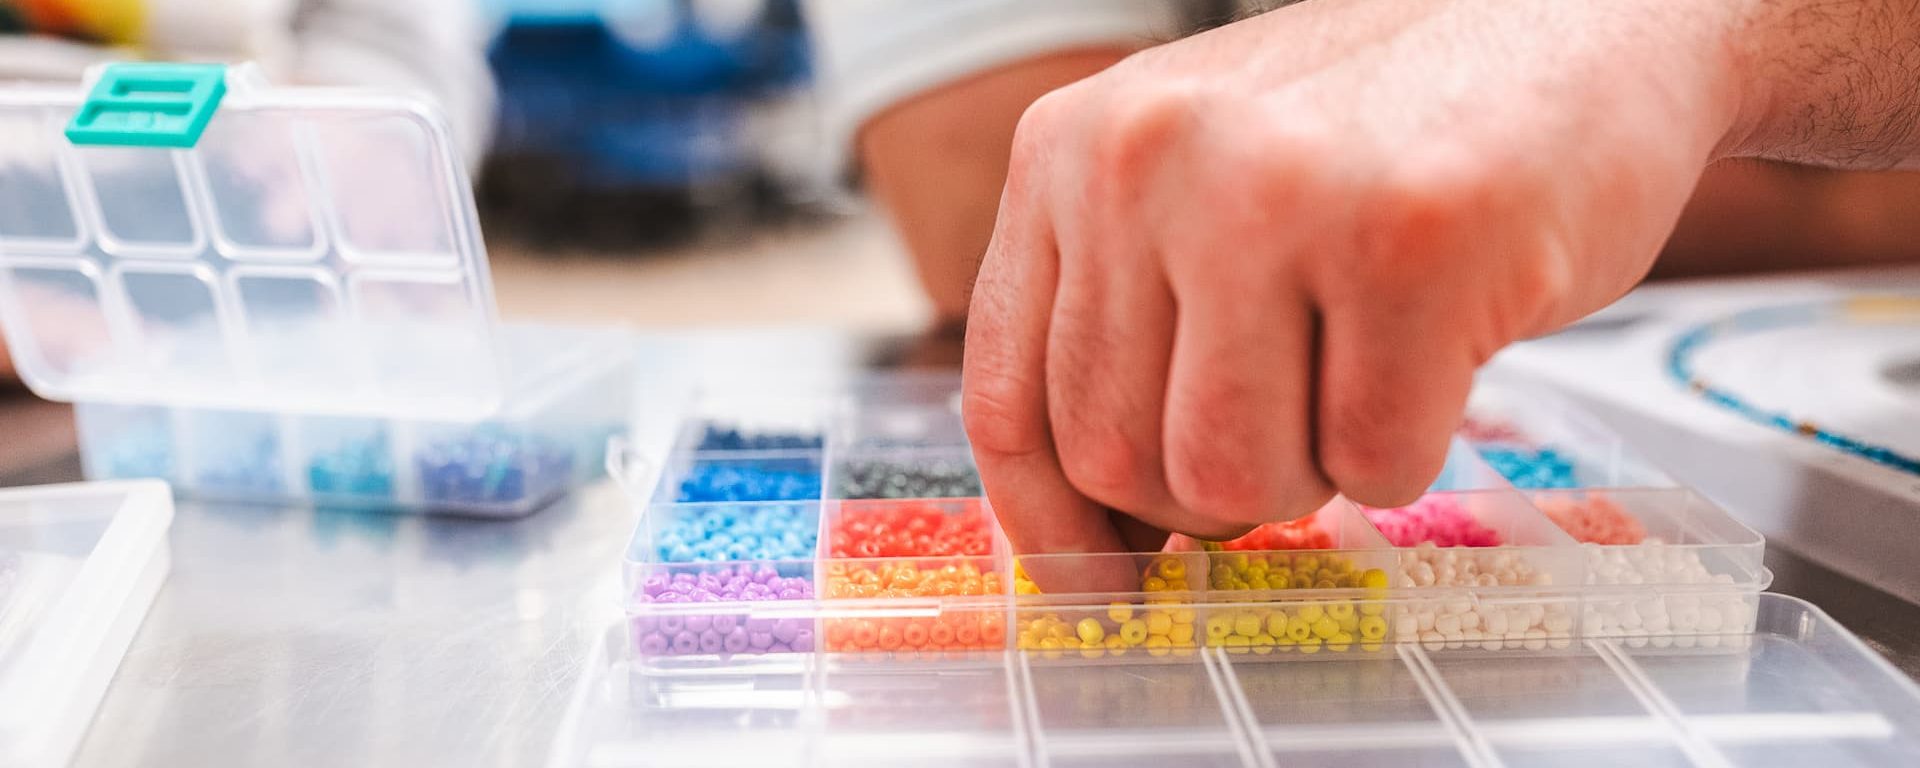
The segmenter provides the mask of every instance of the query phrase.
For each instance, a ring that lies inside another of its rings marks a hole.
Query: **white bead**
[[[1722,638],[1718,635],[1709,634],[1698,637],[1698,646],[1704,648],[1716,648],[1720,646],[1722,642]]]
[[[1671,646],[1673,642],[1673,636],[1668,634],[1656,634],[1649,639],[1654,648],[1666,648]]]
[[[1506,634],[1508,625],[1505,613],[1497,609],[1489,609],[1485,618],[1486,631],[1497,636]]]
[[[1644,625],[1646,630],[1651,633],[1666,633],[1670,628],[1670,620],[1663,612],[1644,616]]]
[[[1485,639],[1481,647],[1485,650],[1492,651],[1500,651],[1503,645],[1501,636],[1489,634],[1485,636]]]
[[[1420,632],[1426,632],[1434,629],[1435,615],[1431,610],[1424,610],[1416,614],[1417,623],[1417,627]]]
[[[1442,650],[1445,646],[1445,640],[1439,633],[1431,631],[1420,632],[1419,638],[1426,650],[1433,651]]]
[[[1548,639],[1548,645],[1555,649],[1566,649],[1571,647],[1572,641],[1570,637],[1562,636],[1553,636]]]
[[[1447,601],[1444,606],[1446,614],[1458,615],[1466,613],[1472,609],[1472,601],[1461,599]]]
[[[1418,621],[1413,615],[1402,615],[1396,619],[1395,631],[1398,636],[1406,637],[1417,636],[1419,630]]]
[[[1696,645],[1697,639],[1695,635],[1687,634],[1682,634],[1673,638],[1674,646],[1680,648],[1692,648]]]
[[[1481,617],[1478,611],[1473,610],[1469,610],[1460,614],[1459,618],[1461,627],[1465,630],[1472,630],[1478,628],[1481,624]]]
[[[1457,615],[1448,614],[1437,617],[1434,623],[1434,629],[1444,635],[1451,635],[1459,633],[1462,628],[1460,620]]]
[[[1546,616],[1543,622],[1544,628],[1549,632],[1559,634],[1568,633],[1572,628],[1573,623],[1570,617],[1562,613],[1556,613]]]
[[[1709,609],[1698,612],[1696,627],[1700,632],[1707,633],[1718,632],[1723,626],[1723,614],[1718,610]]]
[[[1525,645],[1526,649],[1536,651],[1546,649],[1546,633],[1538,629],[1530,629],[1525,634]]]

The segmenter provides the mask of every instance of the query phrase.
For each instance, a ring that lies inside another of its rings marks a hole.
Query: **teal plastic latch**
[[[66,128],[65,135],[75,145],[187,148],[195,146],[225,93],[225,64],[118,63],[107,66]]]

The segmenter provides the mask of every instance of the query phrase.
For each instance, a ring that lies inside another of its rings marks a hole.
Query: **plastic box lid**
[[[468,182],[442,119],[422,100],[380,91],[267,86],[252,67],[118,65],[92,72],[86,88],[24,85],[0,88],[0,319],[22,377],[36,393],[51,399],[281,411],[463,418],[482,417],[501,401],[503,387],[489,274]],[[153,106],[151,118],[108,120],[127,103]],[[201,134],[184,119],[211,113]]]
[[[610,626],[592,653],[550,758],[552,766],[813,766],[870,764],[1000,766],[1527,766],[1531,765],[1856,766],[1909,765],[1920,762],[1920,689],[1817,608],[1796,598],[1761,593],[1756,626],[1745,640],[1711,649],[1634,647],[1617,639],[1591,639],[1569,649],[1452,656],[1428,653],[1416,644],[1397,644],[1389,655],[1347,659],[1236,655],[1209,648],[1188,659],[1057,663],[1013,651],[959,655],[935,664],[796,655],[726,668],[647,672],[624,655],[625,627]]]
[[[118,665],[170,568],[166,538],[173,514],[171,495],[163,481],[136,481],[73,484],[0,490],[0,766],[56,766],[65,764],[80,741]]]

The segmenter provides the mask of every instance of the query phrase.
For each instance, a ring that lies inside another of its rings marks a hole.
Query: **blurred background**
[[[484,44],[497,91],[497,119],[475,183],[502,312],[512,317],[628,322],[649,326],[803,323],[874,332],[907,332],[922,326],[929,313],[899,243],[875,211],[835,187],[837,167],[827,161],[807,30],[799,0],[480,0],[492,28]]]

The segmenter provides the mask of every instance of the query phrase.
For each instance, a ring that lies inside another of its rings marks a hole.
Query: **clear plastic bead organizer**
[[[813,395],[712,393],[696,402],[655,477],[626,477],[642,516],[624,562],[624,614],[589,667],[553,759],[556,765],[1641,765],[1908,764],[1920,758],[1920,690],[1809,605],[1767,593],[1763,538],[1693,491],[1664,482],[1647,487],[1588,486],[1519,488],[1488,470],[1466,438],[1457,442],[1443,481],[1409,507],[1378,511],[1337,499],[1304,520],[1266,526],[1230,543],[1175,538],[1164,551],[1105,555],[1015,555],[975,487],[951,378],[880,378]],[[1544,447],[1565,436],[1534,423],[1501,425],[1482,407],[1478,420]],[[1621,444],[1602,454],[1567,445],[1561,455],[1639,461]],[[1498,398],[1516,414],[1533,392],[1514,387]],[[1079,592],[1037,586],[1093,583],[1110,586]]]
[[[86,87],[0,86],[0,321],[23,378],[42,397],[76,402],[83,464],[89,479],[160,478],[196,498],[507,516],[528,514],[599,471],[607,436],[627,426],[633,378],[632,341],[619,331],[497,323],[487,263],[464,170],[438,113],[420,97],[374,90],[268,86],[250,66],[115,64],[91,72]]]
[[[441,118],[419,98],[373,90],[267,86],[250,66],[117,64],[93,72],[88,87],[0,85],[0,317],[21,376],[39,395],[64,401],[459,419],[482,418],[499,406],[507,385],[495,341],[495,313],[485,255],[465,173]]]
[[[121,660],[170,569],[167,535],[174,511],[167,487],[156,480],[0,489],[0,765],[25,768],[50,768],[66,764],[81,740]]]

